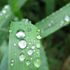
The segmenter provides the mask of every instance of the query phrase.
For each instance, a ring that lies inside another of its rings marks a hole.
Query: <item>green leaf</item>
[[[9,0],[9,3],[13,11],[15,12],[19,11],[20,8],[25,4],[27,0]]]
[[[48,65],[44,50],[42,46],[40,41],[41,37],[40,35],[40,31],[37,27],[32,24],[31,23],[28,19],[23,19],[22,21],[14,22],[12,22],[10,27],[12,27],[10,29],[11,33],[10,31],[9,44],[9,61],[8,65],[9,69],[7,70],[16,70],[14,69],[19,70],[48,70]]]
[[[36,25],[41,31],[42,38],[43,38],[53,33],[63,27],[69,24],[70,22],[70,11],[69,13],[70,9],[70,3],[68,4],[64,7],[54,13],[41,21],[36,24]]]

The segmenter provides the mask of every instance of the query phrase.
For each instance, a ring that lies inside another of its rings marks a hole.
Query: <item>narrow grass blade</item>
[[[63,27],[69,24],[70,22],[70,11],[69,13],[70,9],[70,3],[68,4],[64,7],[54,13],[41,21],[36,24],[36,26],[40,28],[41,30],[41,34],[43,38],[46,37],[51,34]]]
[[[3,29],[3,24],[5,26],[6,25],[7,26],[10,21],[13,17],[12,18],[13,15],[10,9],[10,6],[8,5],[6,5],[2,10],[0,13],[0,31],[2,27]]]
[[[9,0],[9,3],[13,11],[15,12],[19,11],[20,8],[25,4],[27,0]]]
[[[10,27],[12,27],[10,29],[11,33],[10,31],[9,44],[9,59],[8,68],[9,66],[8,70],[48,70],[48,65],[46,57],[42,46],[40,42],[41,36],[40,35],[40,31],[36,26],[32,25],[30,21],[28,19],[24,19],[24,20],[16,22],[12,22]]]

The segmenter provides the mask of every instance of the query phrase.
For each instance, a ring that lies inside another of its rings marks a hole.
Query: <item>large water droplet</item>
[[[33,50],[29,50],[27,53],[29,54],[27,55],[32,55],[33,54]]]
[[[30,61],[26,61],[26,65],[29,66],[30,65]]]
[[[26,48],[27,44],[25,40],[21,40],[21,42],[20,40],[18,44],[19,48],[23,49]]]
[[[37,39],[41,39],[42,38],[39,34],[37,37]]]
[[[16,33],[16,37],[20,39],[23,39],[25,37],[25,33],[22,31],[20,31]]]
[[[65,16],[64,20],[67,22],[70,22],[70,17],[69,16]]]
[[[40,67],[41,63],[42,62],[38,59],[37,58],[34,62],[34,66],[38,68]]]
[[[22,63],[25,59],[25,55],[24,54],[20,54],[19,57],[19,59]]]

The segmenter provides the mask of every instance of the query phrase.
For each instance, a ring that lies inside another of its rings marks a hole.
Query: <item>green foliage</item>
[[[23,3],[24,5],[27,0],[9,0],[9,3],[13,11],[15,12],[19,11],[19,10],[23,5]]]
[[[7,0],[1,0],[0,3],[0,10],[1,8],[0,15],[0,70],[50,70],[61,70],[64,66],[66,64],[63,64],[67,57],[68,58],[70,54],[70,20],[70,5],[69,0]],[[60,7],[65,6],[63,8]],[[66,6],[63,5],[67,4]],[[8,5],[5,4],[9,3],[8,4]],[[55,10],[57,11],[55,12],[54,12]],[[28,20],[30,19],[31,21]],[[59,8],[62,8],[60,9]],[[47,16],[48,15],[50,16]]]

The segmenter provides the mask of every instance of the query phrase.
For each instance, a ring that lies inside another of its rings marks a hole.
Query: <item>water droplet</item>
[[[50,23],[47,25],[50,27],[53,25]]]
[[[15,64],[11,63],[11,67],[12,66]]]
[[[6,14],[6,10],[2,10],[2,13],[5,14]]]
[[[9,30],[9,33],[13,32],[11,31],[13,30]]]
[[[25,55],[24,54],[20,54],[19,59],[22,63],[25,59]]]
[[[5,5],[4,9],[8,9],[9,7],[9,5]]]
[[[26,65],[29,66],[30,65],[30,61],[26,61]]]
[[[22,40],[21,41],[20,40],[18,44],[19,48],[23,49],[26,48],[27,44],[26,41]]]
[[[14,43],[14,46],[16,46],[16,43]]]
[[[33,49],[35,49],[35,46],[30,47]]]
[[[70,17],[69,16],[65,16],[64,20],[67,22],[70,22]]]
[[[16,33],[16,37],[21,39],[25,37],[25,33],[22,31],[20,31]]]
[[[15,65],[14,64],[14,60],[12,58],[11,62],[11,66]]]
[[[38,48],[40,48],[41,47],[39,43],[35,46]]]
[[[42,38],[39,34],[37,37],[37,39],[41,39]]]
[[[32,55],[33,54],[33,50],[29,50],[27,53],[29,54],[27,55]]]
[[[14,60],[12,58],[11,62],[14,63]]]
[[[38,68],[40,67],[41,63],[42,62],[38,59],[34,61],[34,66]]]
[[[39,29],[36,31],[40,32],[42,30]]]

